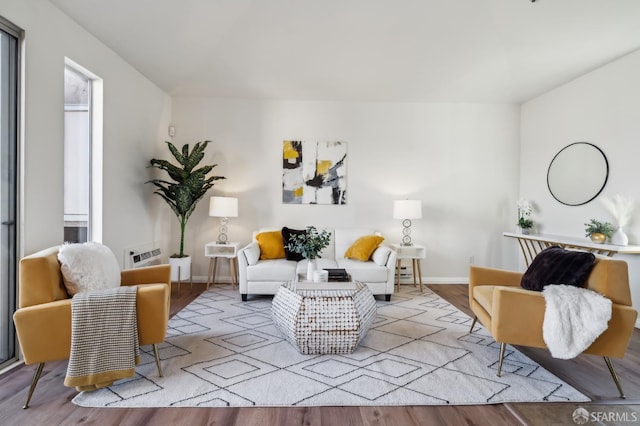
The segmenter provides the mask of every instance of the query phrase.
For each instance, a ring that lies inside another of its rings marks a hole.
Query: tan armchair
[[[27,408],[44,366],[46,362],[68,359],[70,355],[71,343],[71,299],[66,290],[57,257],[59,247],[52,247],[21,259],[19,267],[19,308],[14,314],[14,321],[24,360],[27,365],[38,363],[24,408]],[[170,265],[159,265],[148,267],[121,271],[121,286],[138,285],[136,310],[140,345],[153,345],[155,359],[159,375],[163,375],[156,344],[164,341],[168,324],[170,297]]]
[[[522,273],[485,267],[471,266],[469,280],[469,300],[471,309],[475,315],[470,331],[471,333],[478,319],[500,345],[500,351],[497,375],[500,376],[506,344],[518,345],[542,348],[547,348],[543,338],[543,323],[545,308],[545,299],[541,292],[526,290],[520,287]],[[631,297],[626,262],[601,256],[596,256],[596,262],[589,276],[585,287],[598,292],[612,301],[612,315],[607,328],[583,353],[603,356],[605,361],[622,398],[625,397],[610,357],[623,358],[633,331],[638,312],[631,307]]]

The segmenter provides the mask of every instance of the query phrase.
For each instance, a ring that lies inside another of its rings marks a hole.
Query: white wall
[[[104,79],[104,205],[103,242],[111,247],[122,262],[124,247],[149,241],[153,236],[152,206],[147,188],[142,184],[148,177],[146,165],[156,149],[156,142],[166,130],[171,114],[171,98],[46,0],[3,0],[0,10],[1,15],[26,31],[25,46],[24,149],[23,190],[24,194],[22,251],[27,254],[63,242],[63,92],[65,56]]]
[[[423,220],[414,220],[413,241],[427,246],[427,258],[421,271],[428,280],[465,282],[470,256],[474,256],[475,263],[496,266],[516,266],[517,253],[512,247],[506,252],[502,230],[515,230],[516,206],[518,186],[518,147],[519,107],[515,105],[323,102],[238,100],[206,98],[174,97],[172,107],[172,116],[177,132],[174,142],[179,145],[209,139],[213,141],[205,161],[220,164],[213,172],[228,177],[213,188],[210,195],[226,195],[239,197],[239,218],[231,219],[229,239],[248,243],[253,230],[262,227],[303,227],[309,224],[333,227],[371,227],[381,230],[389,242],[400,242],[401,223],[392,218],[393,199],[416,198],[423,200]],[[343,206],[287,205],[282,204],[282,140],[327,141],[339,140],[348,142],[347,204]],[[194,256],[194,276],[206,276],[206,260],[203,256],[204,244],[216,238],[218,220],[208,217],[208,199],[198,206],[187,228],[186,250]],[[155,229],[171,228],[173,251],[177,250],[178,222],[165,204]]]
[[[631,244],[640,244],[640,178],[637,172],[640,155],[640,50],[589,73],[571,82],[522,105],[521,128],[521,150],[520,159],[521,179],[520,193],[534,202],[537,206],[533,219],[540,224],[544,233],[584,238],[584,223],[593,218],[615,222],[600,202],[600,197],[585,205],[572,207],[561,204],[550,195],[546,183],[546,172],[552,158],[561,148],[573,142],[582,141],[590,142],[600,147],[608,158],[610,170],[608,182],[601,195],[610,197],[619,194],[633,198],[637,203],[632,222],[625,229]],[[629,262],[633,302],[636,309],[640,309],[640,255],[626,255],[621,257]]]

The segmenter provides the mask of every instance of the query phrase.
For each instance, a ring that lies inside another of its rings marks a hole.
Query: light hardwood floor
[[[336,407],[274,408],[173,408],[101,409],[77,407],[70,401],[76,394],[75,389],[63,387],[63,380],[66,370],[66,362],[54,362],[46,365],[28,410],[22,408],[35,366],[22,366],[0,377],[0,425],[65,425],[86,424],[109,425],[341,425],[510,425],[518,424],[533,425],[573,425],[572,413],[579,406],[583,406],[595,416],[617,416],[618,420],[640,418],[640,331],[636,329],[625,359],[614,361],[627,396],[626,400],[617,399],[617,390],[601,357],[583,356],[567,361],[557,360],[550,357],[547,351],[525,348],[520,349],[543,366],[590,397],[595,401],[587,404],[559,403],[530,403],[465,406]],[[466,285],[443,284],[427,286],[469,315]],[[194,283],[193,289],[184,284],[179,295],[175,284],[172,291],[171,310],[172,316],[204,291],[204,285]]]

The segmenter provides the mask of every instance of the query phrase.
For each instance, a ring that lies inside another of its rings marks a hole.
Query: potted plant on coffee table
[[[150,159],[150,165],[168,173],[168,180],[160,179],[153,179],[147,182],[156,186],[154,193],[159,195],[171,208],[180,223],[180,240],[179,251],[169,258],[169,262],[172,266],[171,279],[175,281],[189,278],[191,274],[191,257],[184,254],[184,236],[187,222],[199,202],[210,188],[214,186],[215,180],[226,179],[222,176],[207,176],[217,164],[196,168],[204,157],[206,147],[210,141],[197,142],[190,152],[188,144],[183,145],[180,152],[171,142],[166,142],[171,154],[180,165],[175,165],[169,161],[157,159]]]
[[[607,239],[611,237],[615,229],[611,223],[607,222],[602,222],[595,219],[591,219],[589,223],[585,223],[585,236],[589,237],[595,243],[604,243]]]
[[[307,268],[307,279],[312,281],[315,268],[315,259],[319,257],[322,250],[329,245],[331,233],[325,230],[320,232],[313,226],[308,226],[305,233],[295,234],[291,234],[287,247],[291,251],[300,254],[308,261]]]

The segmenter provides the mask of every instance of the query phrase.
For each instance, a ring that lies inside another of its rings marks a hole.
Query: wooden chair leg
[[[29,407],[29,403],[31,399],[36,386],[38,382],[44,367],[45,363],[39,363],[34,374],[28,393],[27,399],[23,407],[23,409],[27,409]]]
[[[473,322],[472,322],[469,333],[473,333],[473,329],[477,321],[477,316],[474,316]]]
[[[497,376],[500,377],[501,377],[501,372],[504,356],[506,345],[506,343],[501,343],[500,349],[499,360],[498,368],[497,372]]]
[[[611,375],[617,387],[619,392],[622,399],[626,399],[626,397],[622,389],[618,376],[616,372],[613,364],[609,357],[604,356],[604,359]]]
[[[157,344],[152,344],[153,348],[155,357],[155,360],[158,371],[160,377],[163,377],[163,373],[160,361],[158,349]]]

